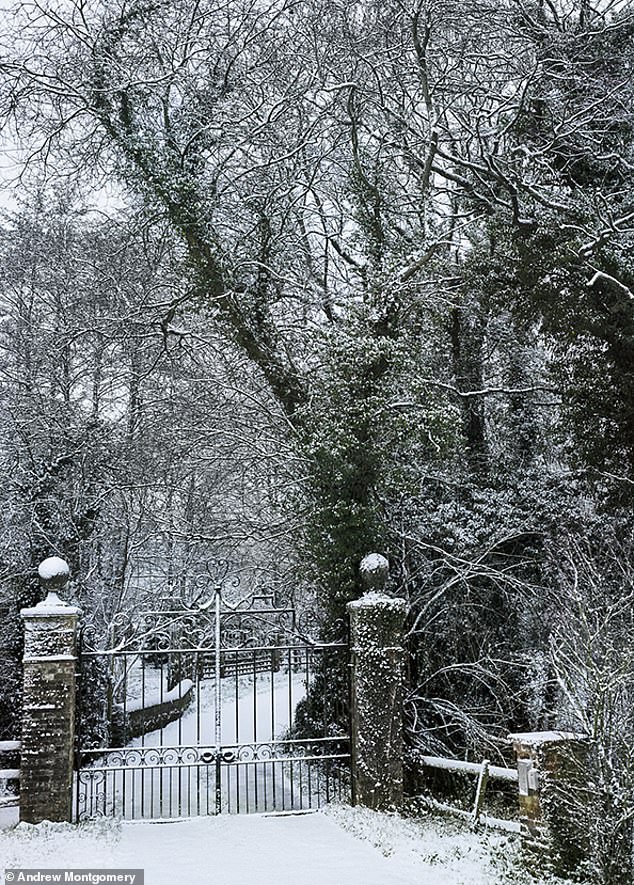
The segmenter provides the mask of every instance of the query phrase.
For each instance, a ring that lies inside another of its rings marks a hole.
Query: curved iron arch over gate
[[[222,813],[309,810],[349,796],[350,741],[347,709],[348,645],[345,641],[321,642],[311,638],[292,607],[276,607],[270,595],[252,595],[233,603],[226,600],[219,585],[205,601],[200,593],[193,603],[178,602],[158,611],[147,611],[139,619],[120,618],[106,648],[96,648],[90,625],[84,627],[81,635],[79,705],[74,806],[77,820],[107,815],[128,818],[174,818]]]

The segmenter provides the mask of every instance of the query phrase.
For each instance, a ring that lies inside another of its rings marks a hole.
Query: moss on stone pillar
[[[402,638],[406,607],[406,602],[373,590],[348,606],[351,630],[352,697],[352,774],[354,803],[378,810],[400,809],[403,799],[403,736],[402,713],[404,682],[404,653]]]
[[[540,872],[546,871],[563,876],[573,873],[588,854],[587,835],[582,811],[586,800],[588,773],[587,761],[588,741],[581,735],[552,731],[514,734],[509,736],[513,744],[518,762],[520,818],[524,850],[528,866]]]

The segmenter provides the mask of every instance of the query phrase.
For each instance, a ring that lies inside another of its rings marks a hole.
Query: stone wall
[[[144,707],[139,703],[129,705],[125,711],[121,706],[117,707],[118,713],[113,724],[113,746],[122,746],[132,739],[164,727],[180,717],[192,701],[194,694],[194,684],[191,680],[187,679],[181,681],[177,686],[152,703],[146,703]]]

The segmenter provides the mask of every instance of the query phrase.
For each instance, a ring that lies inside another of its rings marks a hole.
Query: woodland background
[[[113,0],[23,3],[5,17],[0,40],[0,106],[7,143],[20,163],[15,209],[4,214],[0,231],[0,386],[2,677],[0,681],[0,738],[18,731],[21,639],[18,608],[39,598],[33,568],[52,552],[71,563],[74,597],[106,636],[113,619],[173,594],[189,595],[209,559],[230,559],[244,586],[273,588],[277,599],[320,606],[324,635],[336,635],[347,602],[359,595],[358,564],[367,552],[380,551],[391,560],[391,591],[409,599],[408,745],[413,771],[418,751],[481,759],[502,753],[508,731],[566,728],[591,734],[596,876],[603,882],[627,881],[634,815],[633,593],[634,387],[634,13],[630,3],[571,0],[398,0],[347,2],[336,0]]]

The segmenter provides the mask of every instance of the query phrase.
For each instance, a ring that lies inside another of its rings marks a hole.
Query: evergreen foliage
[[[118,182],[123,205],[116,224],[77,214],[78,194],[53,208],[41,193],[2,229],[3,379],[1,451],[7,483],[2,493],[7,647],[17,648],[16,607],[35,598],[33,567],[44,553],[62,552],[80,577],[76,593],[106,634],[120,613],[144,604],[131,579],[149,559],[162,563],[165,594],[187,593],[202,557],[230,552],[289,599],[318,598],[325,636],[340,636],[345,604],[362,593],[358,564],[372,550],[391,559],[390,590],[410,599],[409,749],[501,757],[507,732],[559,726],[565,713],[561,679],[579,680],[553,652],[558,620],[570,618],[571,641],[591,654],[594,641],[572,599],[564,612],[552,601],[570,592],[575,549],[587,571],[607,578],[591,582],[596,623],[609,625],[610,644],[600,655],[632,673],[615,632],[612,605],[629,597],[613,563],[630,557],[634,479],[634,80],[634,16],[627,2],[504,0],[345,4],[312,0],[225,6],[129,2],[69,3],[60,11],[20,9],[20,38],[2,55],[4,124],[61,172],[76,182],[89,171]],[[621,799],[632,791],[620,748],[610,772]],[[601,531],[614,534],[617,553],[610,559],[595,540]],[[305,723],[320,717],[319,700],[313,697],[300,710]],[[618,882],[618,875],[601,861],[596,881]],[[11,716],[7,699],[0,710],[5,731]]]

